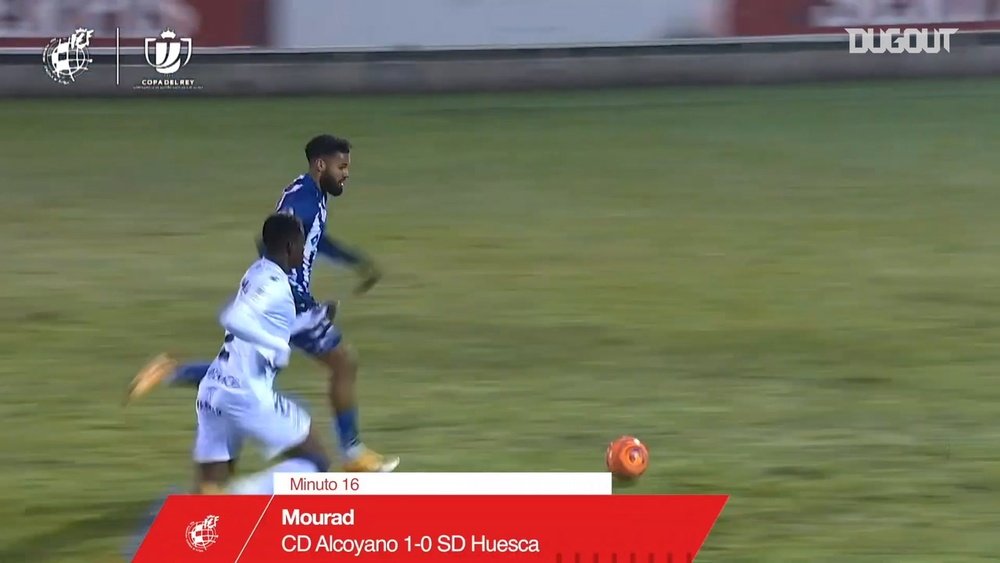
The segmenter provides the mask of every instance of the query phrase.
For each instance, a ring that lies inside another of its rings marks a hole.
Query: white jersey
[[[287,273],[274,262],[265,257],[251,265],[242,278],[237,296],[220,316],[220,323],[227,332],[224,345],[216,364],[224,375],[237,378],[252,388],[271,389],[276,372],[287,365],[290,353],[289,343],[296,317],[295,303]]]
[[[265,258],[254,263],[244,275],[237,295],[220,316],[220,322],[226,331],[225,345],[199,385],[196,407],[198,425],[193,452],[194,459],[198,464],[238,460],[244,439],[249,439],[259,444],[268,460],[302,443],[310,433],[311,418],[303,407],[276,392],[272,386],[277,371],[287,365],[291,351],[289,341],[296,318],[295,303],[288,276],[277,264]]]

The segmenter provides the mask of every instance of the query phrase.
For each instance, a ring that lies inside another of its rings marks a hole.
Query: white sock
[[[249,495],[274,494],[273,475],[277,473],[302,473],[319,472],[318,467],[312,462],[299,458],[293,458],[281,462],[263,471],[233,480],[227,488],[227,494]]]
[[[364,444],[360,442],[356,444],[343,449],[342,450],[342,455],[345,460],[350,461],[357,459],[360,455],[366,451]]]

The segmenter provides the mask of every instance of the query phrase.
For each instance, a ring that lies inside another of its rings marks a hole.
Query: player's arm
[[[366,257],[359,251],[352,249],[325,235],[320,238],[317,249],[317,252],[332,261],[354,267],[366,260]]]
[[[355,293],[360,294],[369,290],[380,280],[382,273],[374,261],[357,249],[353,249],[325,235],[320,240],[317,246],[317,253],[334,262],[346,265],[355,269],[362,278],[362,282],[355,288]],[[263,241],[258,237],[255,241],[259,258],[264,255]]]
[[[375,262],[359,250],[350,248],[325,235],[320,238],[317,248],[318,253],[334,262],[347,265],[357,270],[363,281],[354,291],[359,294],[366,292],[380,280],[382,274]]]
[[[266,316],[280,316],[279,308],[287,296],[287,280],[277,276],[266,278],[264,283],[256,284],[252,282],[243,285],[238,296],[221,312],[219,320],[223,328],[235,337],[252,344],[267,352],[267,359],[279,367],[287,366],[291,351],[288,339],[271,333],[259,321]]]
[[[277,212],[296,216],[302,223],[306,231],[307,237],[319,214],[319,210],[311,199],[295,197],[295,192],[284,195],[277,205]],[[332,261],[350,266],[356,266],[365,260],[364,255],[358,251],[352,250],[340,243],[331,239],[324,234],[317,243],[317,252],[321,255]],[[255,241],[259,256],[263,256],[264,248],[262,239],[258,236]]]
[[[333,262],[343,264],[355,269],[362,278],[362,282],[355,289],[356,294],[364,293],[373,287],[380,279],[382,274],[374,262],[363,253],[358,250],[349,248],[345,245],[333,240],[324,233],[317,243],[317,253]],[[307,198],[296,197],[293,192],[283,196],[277,207],[278,212],[291,214],[299,218],[305,228],[307,237],[312,227],[316,222],[320,210],[313,201]],[[258,240],[258,251],[261,251],[262,243]]]

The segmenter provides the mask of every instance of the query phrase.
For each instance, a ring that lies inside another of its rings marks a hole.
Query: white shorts
[[[200,384],[196,403],[197,429],[192,459],[197,463],[223,462],[238,459],[245,439],[255,442],[262,450],[264,457],[269,460],[304,442],[310,432],[311,418],[304,408],[273,390],[250,387],[236,378],[224,375],[214,364]]]

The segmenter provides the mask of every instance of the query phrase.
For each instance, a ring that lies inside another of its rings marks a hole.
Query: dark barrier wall
[[[794,39],[743,42],[683,43],[659,46],[498,50],[368,52],[363,53],[228,51],[196,50],[187,65],[171,76],[158,75],[138,49],[120,56],[117,66],[114,50],[96,49],[90,67],[70,84],[57,84],[46,74],[40,50],[0,53],[0,96],[71,96],[198,95],[212,96],[432,92],[700,84],[751,84],[816,81],[900,78],[1000,76],[1000,32],[963,34],[953,38],[950,54],[849,54],[846,39]],[[165,85],[156,80],[173,81]]]

